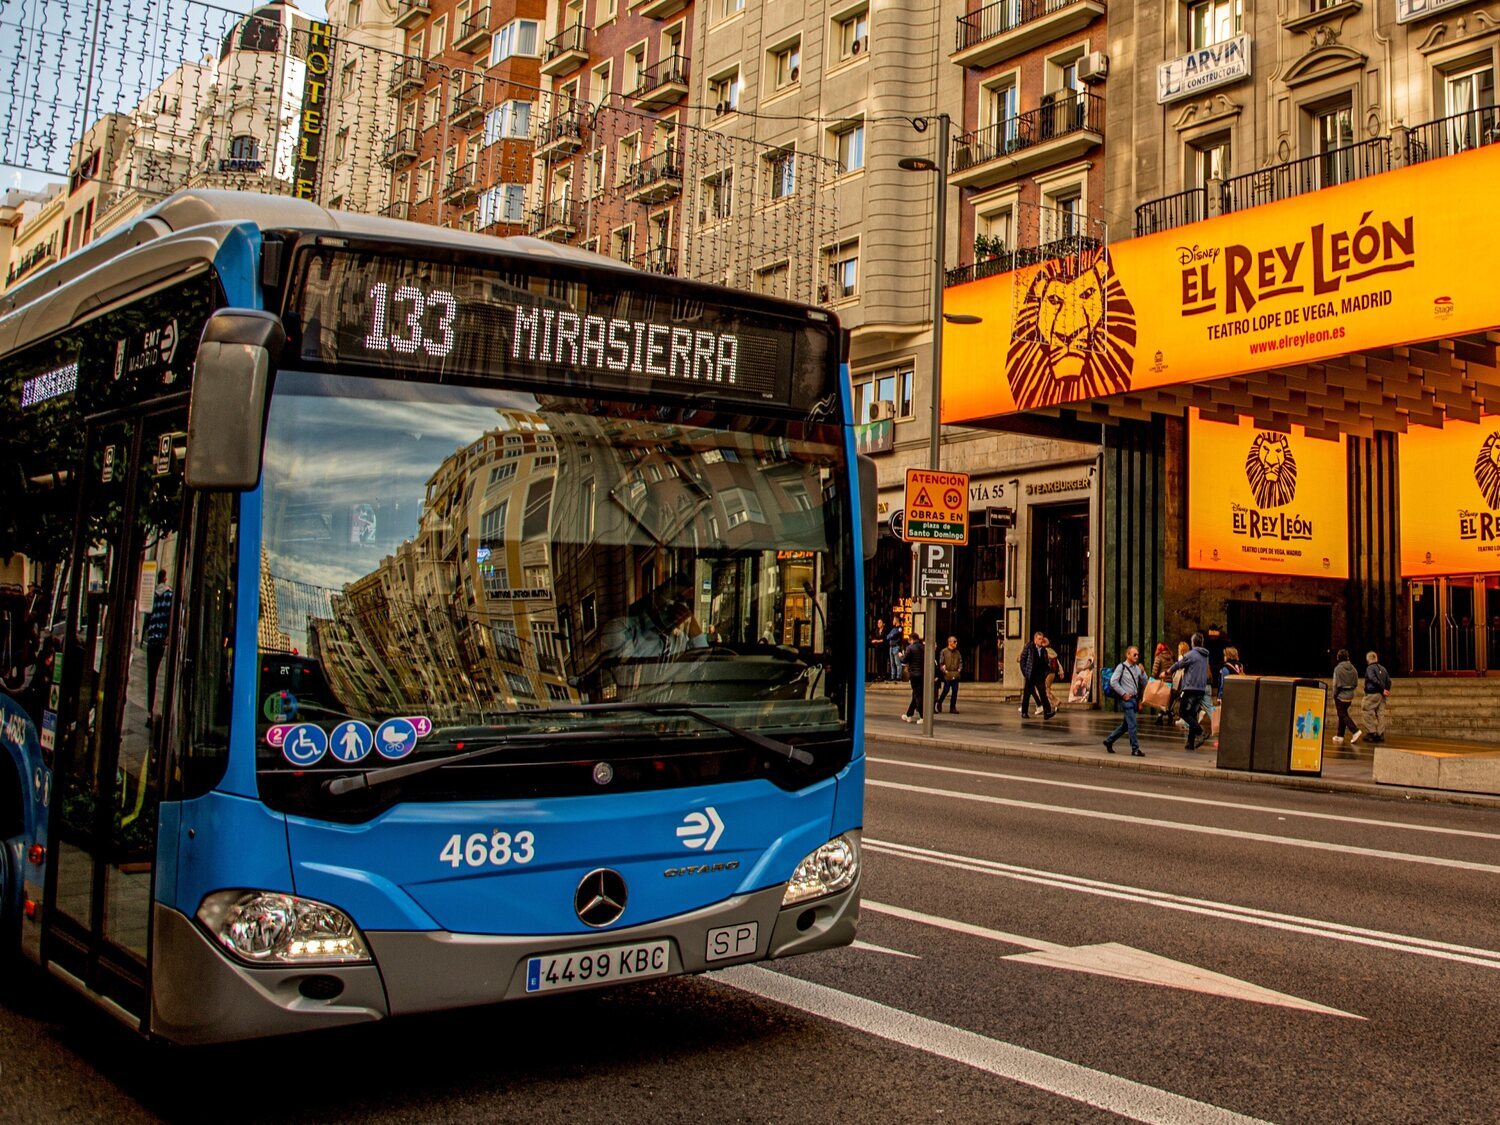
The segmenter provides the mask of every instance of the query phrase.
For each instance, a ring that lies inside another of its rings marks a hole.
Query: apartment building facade
[[[1111,230],[1104,220],[1106,92],[1109,87],[1108,13],[1104,0],[963,0],[946,8],[941,49],[952,84],[953,129],[950,182],[955,186],[954,260],[945,277],[946,294],[1008,271],[1052,260],[1079,269],[1104,248]],[[1008,654],[998,673],[1012,687],[1019,679],[1017,655],[1035,631],[1045,632],[1068,672],[1077,653],[1092,648],[1099,633],[1098,570],[1100,463],[1097,443],[1065,440],[1043,433],[996,433],[951,427],[945,464],[971,472],[971,506],[1002,511],[971,529],[973,572],[964,614]],[[967,327],[955,324],[945,331],[960,346]],[[1006,304],[1025,295],[1005,293]],[[997,378],[1004,360],[996,356]]]
[[[391,132],[384,137],[379,154],[390,184],[384,213],[398,218],[499,235],[522,234],[532,166],[531,124],[538,97],[545,0],[398,0],[394,24],[404,35],[401,55],[385,88],[395,105]]]

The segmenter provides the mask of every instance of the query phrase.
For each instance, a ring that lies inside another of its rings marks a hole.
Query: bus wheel
[[[0,844],[0,965],[12,960],[19,946],[21,903],[20,868],[13,840],[2,840]]]

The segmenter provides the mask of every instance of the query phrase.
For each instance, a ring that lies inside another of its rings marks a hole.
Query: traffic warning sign
[[[922,469],[908,469],[906,476],[905,509],[905,537],[907,541],[966,545],[968,541],[968,474]]]

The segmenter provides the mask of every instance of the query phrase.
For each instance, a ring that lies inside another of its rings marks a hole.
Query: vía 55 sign
[[[924,542],[968,545],[969,477],[968,473],[909,468],[906,473],[905,516],[905,539],[910,542]]]

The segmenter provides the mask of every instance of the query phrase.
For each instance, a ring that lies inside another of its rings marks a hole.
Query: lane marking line
[[[1126,814],[1076,808],[885,781],[867,778],[865,785],[946,798],[1151,827],[1351,855],[1444,867],[1500,876],[1500,866],[1469,861],[1282,836],[1265,833],[1172,821]]]
[[[1317,812],[1152,792],[1125,788],[1029,777],[997,772],[867,756],[870,763],[1070,789],[1140,798],[1319,820],[1500,841],[1500,833],[1477,831]]]
[[[903,958],[920,960],[922,956],[855,939],[852,943],[852,948],[860,950],[880,953]]]
[[[1500,970],[1500,952],[1252,908],[1033,869],[865,838],[861,846],[869,852],[1044,886],[1307,935]]]
[[[1161,1125],[1263,1125],[1258,1120],[1206,1103],[933,1020],[919,1015],[755,965],[743,965],[708,973],[709,977],[740,990],[893,1043],[974,1068],[1041,1091],[1110,1112],[1130,1120]]]
[[[1114,942],[1068,947],[1006,933],[864,899],[860,909],[1006,944],[1018,944],[1030,948],[1031,952],[1003,955],[1003,959],[1257,1003],[1359,1020],[1365,1017],[1271,989],[1235,977]]]

